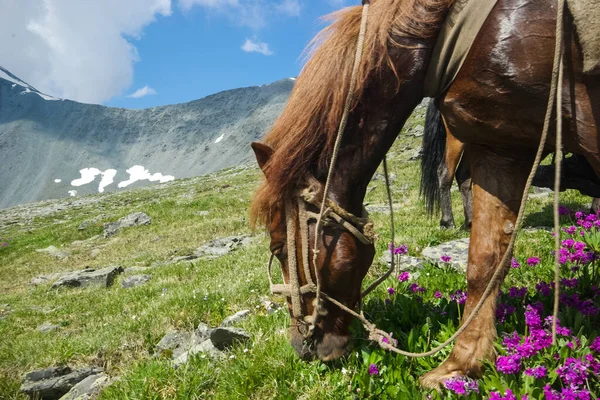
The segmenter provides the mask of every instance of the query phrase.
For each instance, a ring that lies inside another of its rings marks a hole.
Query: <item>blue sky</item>
[[[129,108],[142,108],[190,101],[227,89],[264,84],[298,75],[303,65],[302,52],[315,34],[325,26],[320,17],[345,6],[361,3],[353,0],[126,0],[105,0],[98,2],[79,0],[27,0],[28,8],[10,0],[0,0],[0,4],[8,1],[8,11],[0,19],[0,64],[42,91],[55,96],[86,102]]]

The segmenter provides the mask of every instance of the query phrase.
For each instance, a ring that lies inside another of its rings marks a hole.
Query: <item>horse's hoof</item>
[[[455,224],[454,221],[442,221],[444,220],[440,221],[440,228],[443,229],[453,229],[455,228]]]
[[[449,379],[456,376],[464,375],[464,371],[454,365],[445,362],[433,370],[428,372],[419,379],[420,385],[425,388],[432,389],[440,389],[443,385],[445,380]]]

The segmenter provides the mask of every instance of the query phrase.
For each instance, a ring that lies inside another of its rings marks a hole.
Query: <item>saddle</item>
[[[481,28],[497,2],[497,0],[456,0],[450,10],[435,44],[426,76],[424,96],[436,98],[447,90],[456,77],[467,55]],[[573,17],[578,40],[583,52],[583,73],[588,74],[600,74],[600,0],[566,0],[569,11]]]
[[[567,5],[573,19],[578,40],[582,50],[583,56],[583,71],[585,74],[596,75],[600,74],[600,0],[566,0]]]

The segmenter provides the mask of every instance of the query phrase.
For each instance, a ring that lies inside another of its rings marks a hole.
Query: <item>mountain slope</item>
[[[43,94],[0,67],[0,186],[0,208],[31,201],[115,190],[135,180],[126,170],[138,165],[130,172],[156,180],[196,176],[249,161],[252,157],[249,143],[259,138],[267,131],[281,111],[293,87],[293,79],[285,79],[268,85],[230,90],[187,103],[137,110],[131,110],[79,103],[68,100],[59,100]],[[135,185],[146,184],[140,180]]]

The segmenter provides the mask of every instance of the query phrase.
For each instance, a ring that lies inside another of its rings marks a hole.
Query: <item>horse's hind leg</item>
[[[446,129],[446,147],[444,159],[438,168],[438,179],[440,190],[440,205],[442,213],[442,217],[439,225],[444,228],[454,228],[455,224],[452,207],[451,194],[451,188],[455,175],[456,169],[459,164],[463,150],[464,144],[458,140]]]
[[[507,248],[515,223],[528,172],[532,164],[532,160],[520,158],[510,155],[493,153],[484,147],[477,147],[469,145],[466,150],[469,154],[473,183],[473,221],[467,271],[468,294],[463,315],[463,322],[471,313],[479,301]],[[495,323],[496,302],[499,289],[507,271],[506,266],[502,278],[494,286],[489,296],[485,301],[477,316],[458,338],[450,355],[439,367],[426,374],[420,381],[424,387],[438,387],[445,380],[455,375],[482,376],[482,360],[492,360],[495,356],[493,343],[497,335]]]
[[[592,204],[591,211],[596,214],[599,212],[600,208],[600,198],[594,198]]]
[[[456,172],[456,180],[461,193],[463,208],[465,222],[464,223],[464,228],[470,229],[472,225],[472,218],[473,208],[471,183],[472,185],[470,169],[467,158],[468,154],[464,151]]]

